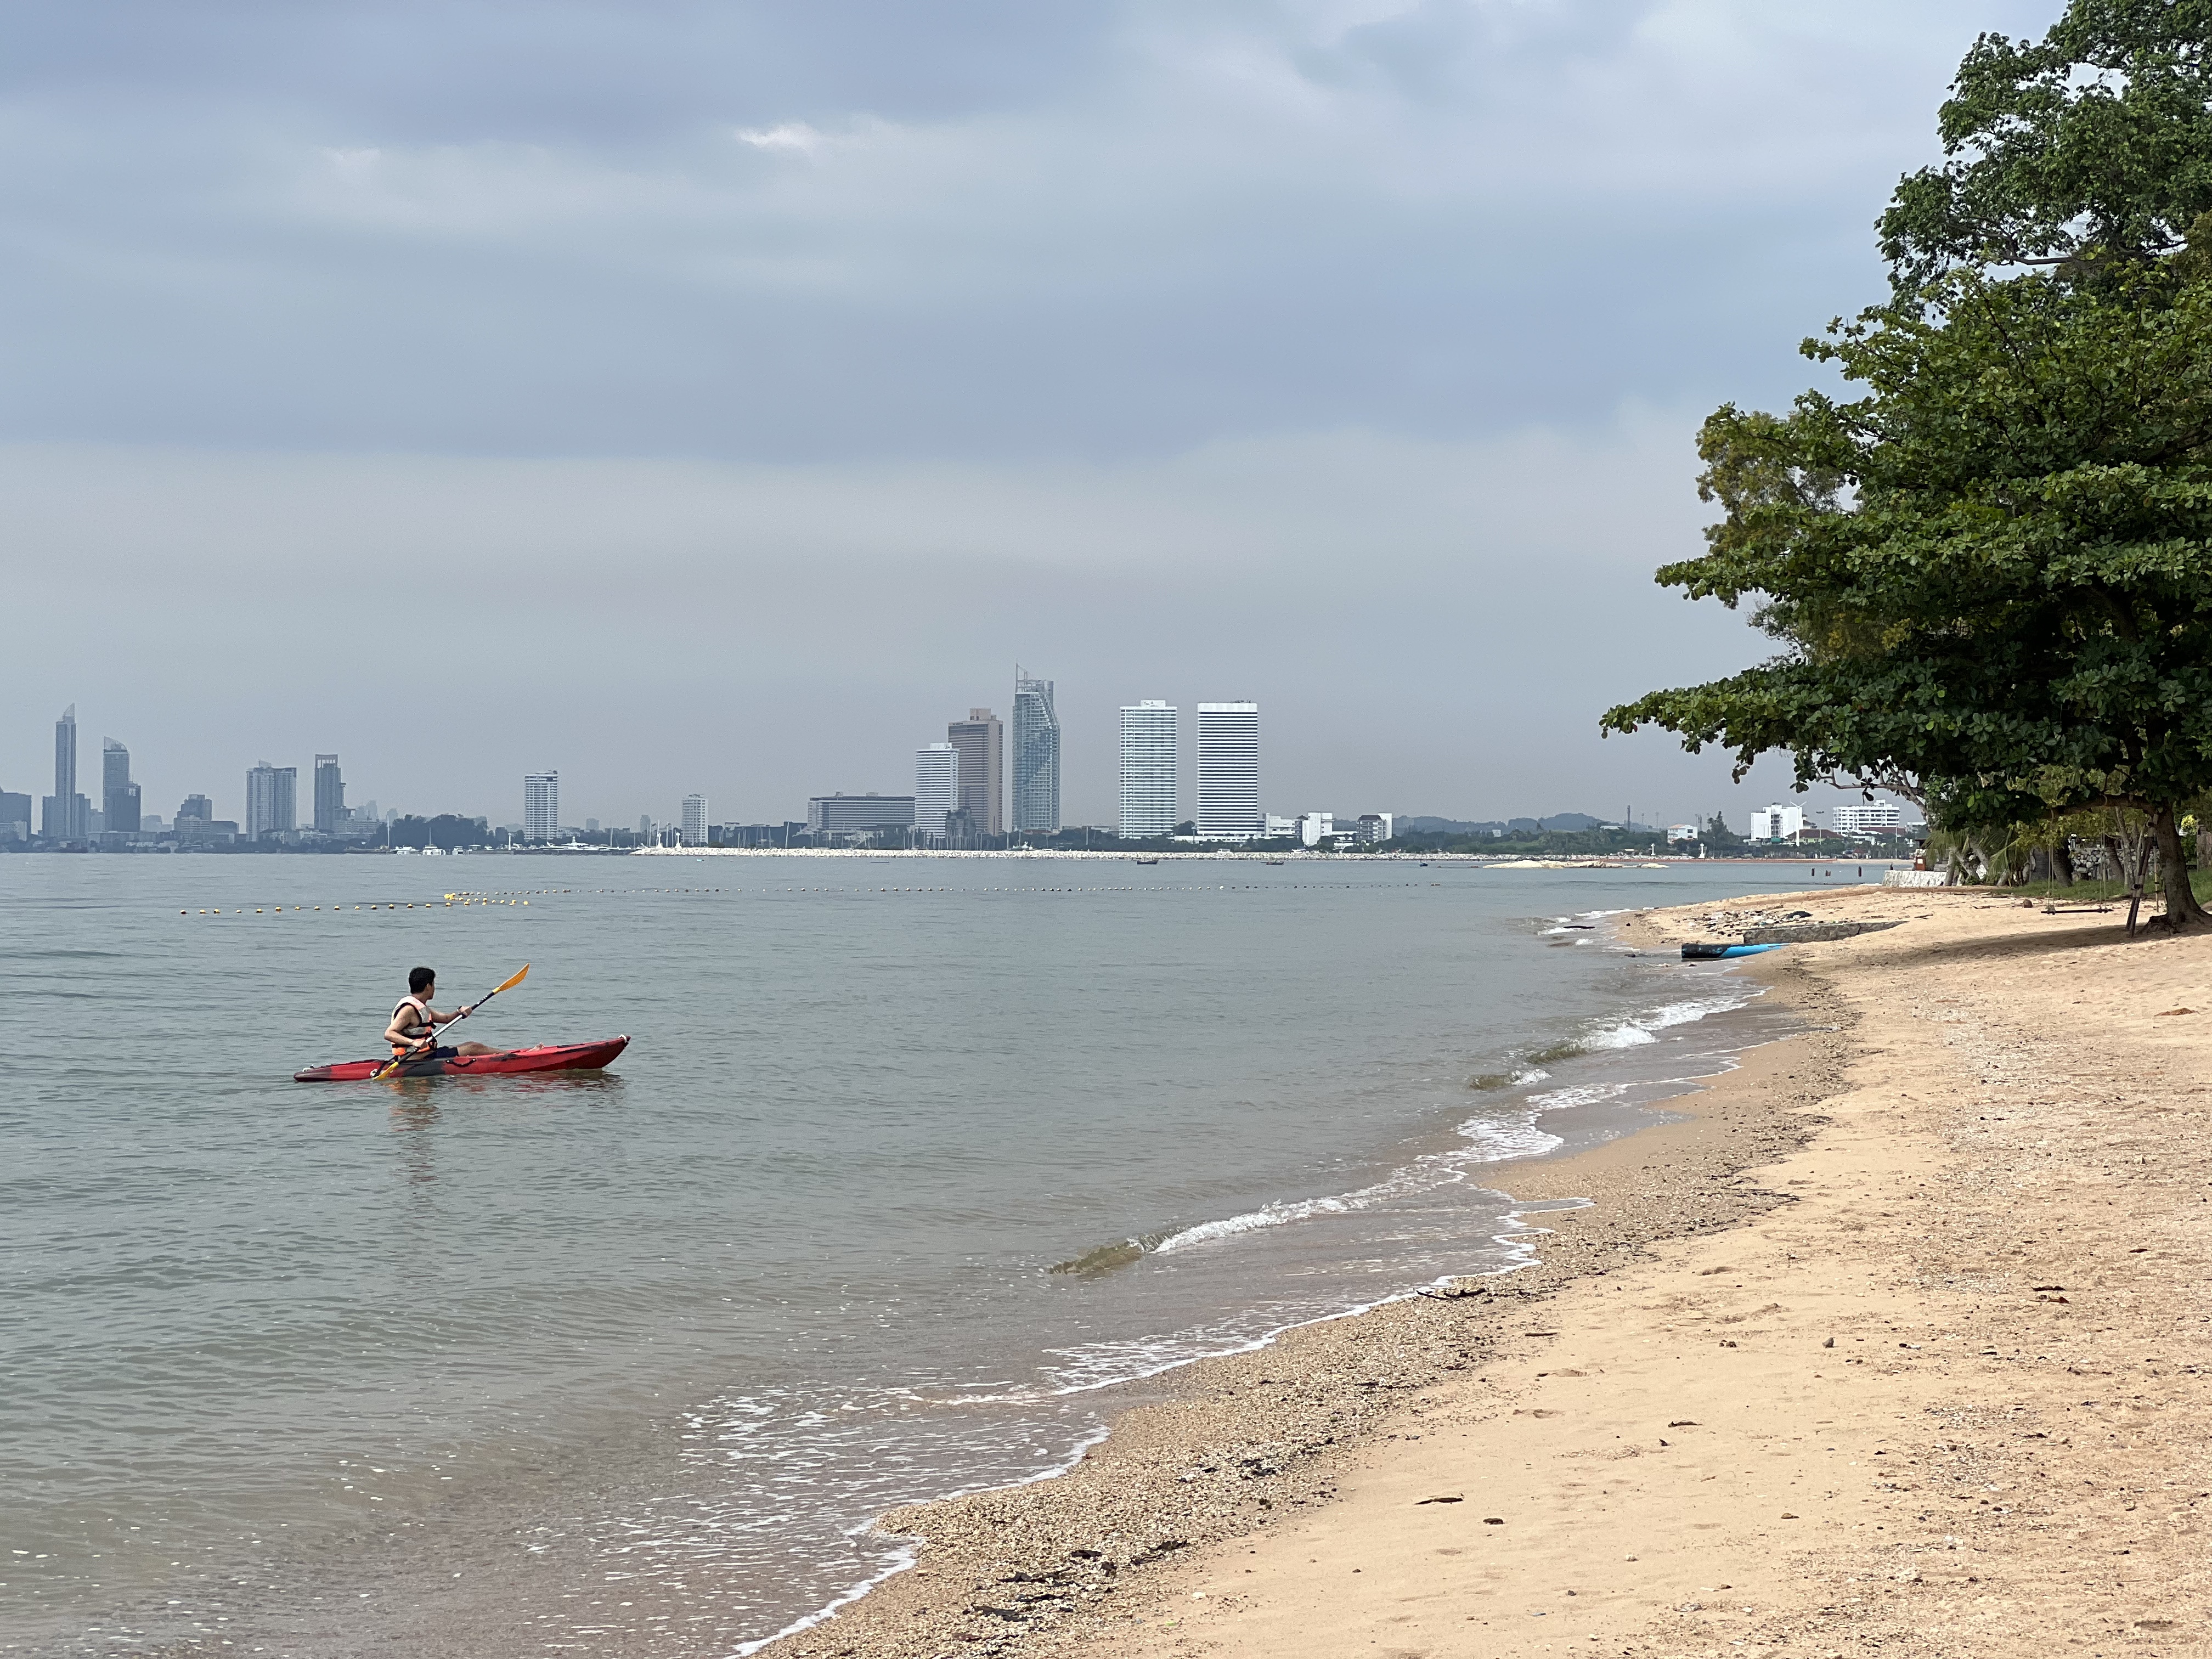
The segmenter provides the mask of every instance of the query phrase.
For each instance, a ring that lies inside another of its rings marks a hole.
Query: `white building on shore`
[[[1178,820],[1178,710],[1172,703],[1157,700],[1146,700],[1119,708],[1120,769],[1119,835],[1126,839],[1172,835]]]
[[[1894,801],[1856,801],[1837,806],[1833,811],[1834,827],[1840,835],[1857,836],[1898,832],[1905,827],[1904,810]]]
[[[550,842],[559,837],[558,772],[550,770],[543,773],[526,775],[523,822],[526,839],[535,842]]]
[[[1254,701],[1200,702],[1197,706],[1197,795],[1194,828],[1199,837],[1217,840],[1256,838],[1266,832],[1266,817],[1261,807],[1259,773],[1259,705]]]
[[[1790,841],[1798,838],[1806,828],[1805,813],[1801,806],[1776,804],[1752,814],[1748,840],[1753,842]]]
[[[961,786],[960,750],[951,741],[932,743],[916,750],[915,783],[913,804],[913,824],[917,835],[942,838],[947,833],[947,817],[958,808]]]

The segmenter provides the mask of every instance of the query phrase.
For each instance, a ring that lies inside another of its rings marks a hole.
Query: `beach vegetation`
[[[1738,778],[1764,753],[1789,754],[1801,790],[1819,781],[1893,790],[1922,805],[1947,856],[1986,878],[2020,879],[2075,839],[2065,820],[2086,812],[2142,826],[2130,874],[2158,869],[2170,927],[2211,921],[2191,886],[2180,821],[2212,784],[2212,88],[2203,59],[2212,36],[2212,0],[2200,5],[2081,0],[2036,47],[1984,36],[1968,57],[1942,118],[1948,164],[1907,178],[1881,226],[1895,291],[1802,347],[1843,380],[1844,392],[1808,391],[1784,415],[1723,406],[1700,431],[1701,496],[1722,509],[1702,556],[1662,567],[1659,582],[1748,612],[1781,648],[1771,660],[1721,681],[1651,694],[1604,714],[1605,730],[1668,729],[1694,753],[1710,744],[1732,751]]]

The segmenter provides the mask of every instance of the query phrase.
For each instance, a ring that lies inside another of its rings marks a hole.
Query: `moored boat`
[[[595,1070],[607,1066],[627,1048],[627,1035],[583,1043],[539,1046],[478,1055],[465,1055],[410,1061],[386,1074],[390,1078],[410,1079],[446,1076],[514,1075],[549,1072]],[[311,1067],[295,1073],[295,1082],[368,1080],[386,1060],[372,1059]]]

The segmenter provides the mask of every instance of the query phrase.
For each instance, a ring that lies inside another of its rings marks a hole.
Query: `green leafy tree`
[[[1711,684],[1653,694],[1604,716],[1613,731],[1653,724],[1735,751],[1739,773],[1770,750],[1792,755],[1799,781],[1906,774],[1922,781],[1932,822],[1947,830],[1991,829],[2099,803],[2134,805],[2152,814],[2172,921],[2200,919],[2179,841],[2179,805],[2212,786],[2212,284],[2178,281],[2162,266],[2115,285],[2072,286],[2043,275],[1996,282],[1967,272],[1945,279],[1936,303],[1879,307],[1808,348],[1868,392],[1851,402],[1808,392],[1785,417],[1720,410],[1702,431],[1703,492],[1725,509],[1704,556],[1662,568],[1660,581],[1754,613],[1787,649],[1773,661]]]
[[[2212,210],[2212,0],[2076,0],[2039,44],[1984,34],[1966,57],[1937,121],[1947,161],[1905,177],[1879,226],[1881,247],[1901,294],[1909,294],[1954,267],[2042,264],[2077,269],[2099,258],[2139,264],[2179,250],[2200,216]]]
[[[2190,887],[2179,830],[2180,805],[2212,786],[2212,257],[2184,243],[2184,228],[2212,222],[2212,86],[2203,72],[2212,1],[2078,0],[2039,47],[1984,37],[1966,60],[1943,119],[1951,165],[1906,179],[1881,229],[1900,294],[1804,348],[1865,393],[1848,401],[1808,392],[1784,416],[1722,408],[1701,431],[1701,495],[1723,508],[1704,556],[1662,568],[1661,582],[1741,606],[1785,647],[1775,660],[1719,683],[1655,694],[1605,714],[1607,730],[1654,725],[1735,751],[1738,775],[1765,751],[1790,753],[1801,787],[1820,778],[1899,787],[1925,806],[1933,827],[1995,848],[2026,843],[2013,827],[2091,807],[2141,811],[2160,857],[2169,927],[2207,921]]]

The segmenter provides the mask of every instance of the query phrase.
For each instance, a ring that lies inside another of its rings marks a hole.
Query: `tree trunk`
[[[2051,859],[2057,879],[2062,885],[2072,886],[2077,879],[2069,847],[2063,836],[2052,848]]]
[[[2177,811],[2172,804],[2163,804],[2153,810],[2151,828],[2159,855],[2158,860],[2166,906],[2161,925],[2172,931],[2203,926],[2212,921],[2195,896],[2180,835]]]

